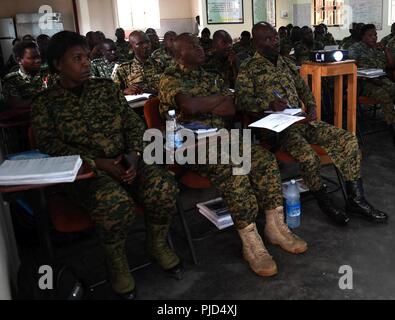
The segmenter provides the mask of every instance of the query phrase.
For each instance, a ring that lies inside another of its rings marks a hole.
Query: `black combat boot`
[[[320,208],[324,214],[325,213],[335,224],[342,226],[346,225],[349,221],[349,218],[345,212],[335,207],[332,200],[329,195],[326,191],[326,188],[323,188],[320,190],[312,193],[316,199]]]
[[[367,201],[364,196],[363,183],[361,178],[355,181],[346,181],[346,187],[348,198],[346,206],[346,211],[350,214],[366,219],[370,221],[379,223],[386,222],[388,218],[387,214],[376,209],[369,203]]]

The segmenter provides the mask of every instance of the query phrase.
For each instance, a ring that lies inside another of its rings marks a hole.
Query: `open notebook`
[[[65,156],[63,157],[54,157],[37,159],[19,160],[5,160],[0,166],[0,185],[9,186],[15,185],[36,184],[59,183],[74,182],[82,163],[80,156]]]

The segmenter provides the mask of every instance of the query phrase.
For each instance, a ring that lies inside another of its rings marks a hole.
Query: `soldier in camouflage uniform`
[[[40,150],[53,156],[78,155],[91,166],[95,173],[94,178],[65,185],[65,190],[71,198],[88,211],[99,235],[105,252],[111,283],[114,290],[121,298],[130,299],[134,298],[135,283],[130,273],[125,248],[125,241],[136,211],[136,200],[144,206],[147,228],[147,247],[150,253],[164,269],[174,274],[179,274],[181,270],[180,260],[168,246],[166,240],[171,217],[176,211],[176,196],[178,191],[175,182],[169,173],[154,165],[148,166],[140,158],[144,148],[143,137],[145,127],[137,115],[129,107],[123,95],[111,80],[90,78],[89,50],[84,38],[73,32],[64,31],[54,36],[50,43],[48,54],[50,67],[59,73],[61,79],[55,86],[39,95],[33,102],[33,127]]]
[[[141,31],[135,31],[130,34],[129,41],[132,47],[135,57],[131,62],[121,64],[117,69],[113,78],[114,82],[118,85],[125,95],[132,95],[139,94],[144,92],[149,93],[158,93],[158,88],[159,80],[162,73],[156,62],[150,57],[152,52],[151,49],[151,45],[150,41],[145,33]]]
[[[169,31],[165,33],[164,38],[164,47],[157,50],[153,52],[151,57],[157,64],[163,73],[167,67],[168,67],[175,63],[174,61],[173,46],[174,41],[177,35],[174,31]]]
[[[314,40],[322,43],[324,47],[327,46],[331,46],[336,45],[336,42],[332,34],[328,32],[327,27],[325,24],[321,24],[317,26],[314,31]]]
[[[279,28],[280,44],[280,51],[281,55],[288,57],[289,57],[291,52],[293,48],[293,44],[289,36],[288,35],[288,31],[286,27],[281,27]]]
[[[125,32],[122,28],[118,28],[116,31],[115,35],[117,39],[115,43],[117,53],[117,57],[120,62],[124,62],[131,61],[133,58],[133,54],[131,51],[131,47],[129,42],[125,40]]]
[[[227,204],[242,240],[244,257],[248,262],[253,271],[262,276],[270,276],[277,273],[277,267],[265,248],[261,238],[256,230],[255,221],[259,209],[266,212],[266,222],[265,233],[270,242],[280,245],[284,250],[293,253],[300,253],[307,250],[307,244],[292,233],[284,223],[283,214],[281,188],[281,181],[276,161],[272,154],[257,146],[252,146],[252,169],[250,174],[237,176],[232,174],[232,166],[223,164],[191,165],[191,169],[210,179],[213,185],[218,188]],[[204,61],[204,49],[199,45],[198,38],[190,34],[182,34],[175,40],[175,57],[178,65],[166,70],[160,82],[159,98],[161,103],[160,108],[162,114],[166,114],[169,109],[175,109],[179,114],[180,121],[194,121],[218,128],[224,128],[226,118],[234,115],[235,111],[233,95],[218,75],[206,72],[200,67]]]
[[[313,35],[312,29],[308,27],[304,27],[302,28],[301,29],[301,41],[296,44],[295,45],[295,57],[298,65],[302,65],[304,63],[302,62],[311,61],[311,55],[312,51],[320,50],[324,50],[324,46],[321,42],[314,40]]]
[[[361,162],[361,155],[356,137],[351,133],[320,121],[316,121],[316,106],[314,97],[293,63],[288,59],[279,55],[279,39],[276,31],[269,23],[262,23],[254,26],[253,31],[253,37],[255,45],[258,51],[252,59],[242,64],[236,84],[236,93],[238,106],[242,111],[253,114],[262,113],[267,110],[282,111],[289,105],[295,108],[301,108],[302,102],[306,108],[307,116],[303,122],[293,125],[281,133],[280,140],[282,148],[289,153],[299,163],[304,180],[315,196],[322,211],[339,224],[345,224],[350,220],[344,211],[335,208],[324,187],[320,173],[320,160],[309,144],[319,144],[328,154],[333,162],[342,173],[346,181],[348,196],[346,211],[351,213],[376,222],[381,222],[387,220],[387,215],[373,208],[364,198],[360,168]],[[278,94],[284,99],[278,99]]]
[[[233,51],[237,54],[241,54],[248,55],[250,58],[255,52],[255,50],[252,43],[251,38],[251,33],[248,31],[243,31],[240,37],[240,41],[235,43],[233,46]]]
[[[205,52],[206,53],[207,53],[211,50],[212,46],[212,39],[210,38],[211,34],[210,30],[208,28],[204,28],[201,33],[200,44],[203,48]]]
[[[234,86],[240,64],[240,60],[239,55],[234,52],[232,48],[232,39],[230,34],[223,30],[219,30],[214,33],[213,38],[213,46],[211,51],[206,54],[206,60],[203,69],[208,72],[217,74],[224,80],[227,87],[234,88]]]
[[[353,45],[361,40],[360,32],[362,27],[364,26],[364,23],[353,23],[352,26],[353,27],[349,30],[351,35],[350,36],[343,39],[340,45],[340,48],[346,50],[347,50]]]
[[[355,59],[359,68],[373,68],[387,70],[391,69],[393,70],[395,66],[391,47],[383,48],[381,44],[377,43],[377,33],[374,25],[365,25],[361,31],[362,41],[354,45],[350,48],[349,55],[351,59]],[[362,94],[375,99],[382,104],[385,119],[392,131],[393,139],[395,145],[395,112],[394,108],[395,96],[395,83],[387,76],[377,78],[375,79],[365,79],[359,83],[362,85]]]
[[[115,67],[117,63],[116,47],[114,42],[110,39],[105,39],[99,46],[100,53],[102,57],[94,60],[92,60],[92,76],[96,78],[104,78],[111,79]]]
[[[34,96],[47,88],[51,80],[50,79],[48,71],[41,69],[41,59],[37,44],[30,42],[19,42],[14,48],[14,54],[16,59],[19,64],[19,70],[5,76],[3,91],[5,102],[9,108],[25,108],[27,109],[31,107],[31,103]]]
[[[384,37],[380,42],[385,46],[387,46],[390,40],[394,38],[395,36],[395,23],[393,23],[391,27],[391,34]]]

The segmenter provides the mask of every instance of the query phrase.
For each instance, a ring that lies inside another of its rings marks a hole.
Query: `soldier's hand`
[[[116,161],[118,165],[119,164],[122,165],[125,170],[125,174],[121,177],[123,183],[128,184],[130,184],[129,185],[133,183],[137,175],[138,168],[138,164],[140,159],[140,156],[135,152],[133,152],[128,155],[121,156],[121,160]]]
[[[136,85],[133,85],[129,87],[124,90],[124,94],[127,95],[133,95],[142,94],[143,92],[142,88],[140,86]]]
[[[95,159],[95,164],[98,169],[108,173],[116,180],[120,182],[122,181],[122,176],[124,176],[126,171],[125,170],[122,166],[116,164],[116,163],[118,159],[115,160],[111,159]]]
[[[273,101],[269,104],[270,109],[276,112],[280,112],[285,110],[286,109],[287,109],[288,104],[287,100],[281,99],[277,99]]]

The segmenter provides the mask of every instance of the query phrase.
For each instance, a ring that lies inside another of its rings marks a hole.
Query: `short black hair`
[[[16,42],[20,42],[21,40],[19,38],[15,38],[12,42],[12,46],[14,46]]]
[[[208,28],[204,28],[201,33],[203,34],[207,34],[210,35],[211,33],[211,32]]]
[[[242,39],[244,37],[252,38],[251,37],[251,33],[248,31],[243,31],[241,34]]]
[[[85,37],[82,36],[77,33],[69,31],[63,31],[54,35],[50,40],[47,53],[48,65],[51,72],[56,73],[58,72],[54,65],[54,61],[59,61],[70,48],[78,46],[89,48]]]
[[[373,24],[365,24],[365,25],[361,27],[360,32],[360,36],[363,37],[367,31],[372,30],[376,30],[376,26]]]
[[[22,59],[25,53],[25,50],[28,49],[37,49],[38,51],[38,47],[36,43],[34,42],[22,42],[24,41],[17,43],[13,48],[13,54],[15,59]]]

